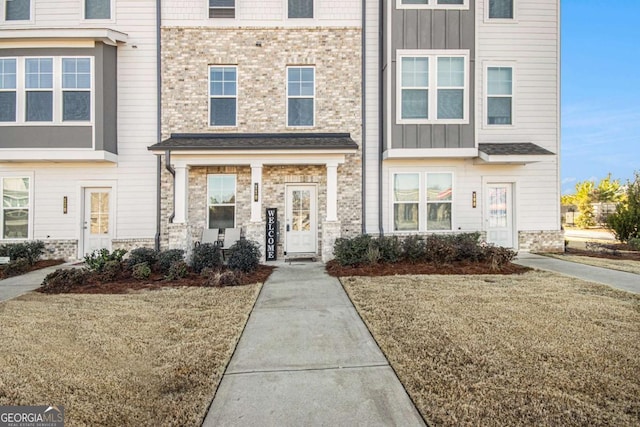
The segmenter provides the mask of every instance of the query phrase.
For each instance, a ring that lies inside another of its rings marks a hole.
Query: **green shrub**
[[[99,273],[100,280],[107,282],[116,281],[120,277],[123,270],[123,265],[121,261],[113,260],[107,260]]]
[[[145,263],[150,267],[156,263],[158,259],[158,252],[154,249],[142,247],[140,248],[136,248],[131,251],[127,260],[128,267],[133,267],[138,264]]]
[[[23,258],[19,258],[5,265],[2,271],[4,277],[10,277],[20,275],[30,271],[31,264],[29,263],[27,259]]]
[[[617,205],[616,212],[610,215],[607,219],[607,223],[614,232],[617,239],[623,242],[627,242],[631,239],[636,238],[640,238],[640,172],[636,172],[634,182],[628,182],[626,196],[626,201]]]
[[[437,263],[450,263],[457,260],[457,251],[455,246],[453,237],[448,235],[437,235],[434,234],[427,236],[425,243],[425,261]]]
[[[422,236],[418,235],[411,235],[404,238],[401,245],[401,258],[412,263],[420,262],[424,260],[426,255],[426,249],[425,242]]]
[[[472,233],[466,233],[456,234],[451,237],[451,240],[455,248],[456,253],[455,258],[458,261],[465,261],[476,262],[481,259],[483,250],[479,243],[480,235],[479,231]]]
[[[86,284],[90,273],[85,269],[67,268],[69,269],[58,269],[46,276],[42,284],[41,292],[50,293],[62,293],[67,292],[74,286]]]
[[[195,247],[192,254],[191,263],[191,267],[196,273],[200,273],[205,268],[209,268],[219,270],[223,265],[221,249],[213,244],[205,243],[206,244],[201,244]]]
[[[640,251],[640,238],[632,238],[628,240],[628,243],[631,248],[636,251]]]
[[[19,243],[3,245],[0,249],[0,256],[9,256],[12,261],[20,259],[25,259],[30,265],[34,265],[41,257],[44,254],[45,246],[44,242],[40,241],[29,241]]]
[[[174,280],[178,280],[187,276],[188,274],[188,266],[185,261],[181,260],[178,261],[174,261],[170,266],[164,279],[170,281]]]
[[[401,258],[402,254],[402,246],[397,236],[381,236],[372,240],[374,247],[378,248],[379,254],[379,261],[386,263],[395,263]]]
[[[155,266],[158,272],[164,274],[168,274],[170,268],[173,263],[181,261],[184,261],[184,250],[180,249],[172,249],[168,250],[162,251],[157,255],[157,262]]]
[[[135,264],[132,268],[132,276],[137,280],[144,280],[148,279],[151,275],[151,268],[148,262],[140,262],[142,263]]]
[[[371,244],[372,236],[364,234],[351,238],[340,238],[336,239],[333,253],[338,263],[343,266],[352,266],[360,264],[366,264],[369,260],[369,249]]]
[[[210,287],[215,287],[236,286],[241,284],[241,277],[242,273],[238,271],[229,270],[222,272],[207,268],[202,271],[202,274],[206,279],[203,286]]]
[[[227,267],[233,270],[245,273],[249,273],[257,270],[260,260],[260,251],[258,245],[254,242],[244,239],[242,239],[230,247],[228,252]]]
[[[104,248],[103,249],[95,250],[90,254],[85,256],[84,260],[89,270],[98,272],[102,272],[107,262],[112,261],[122,262],[122,260],[127,251],[123,249],[117,249],[112,252]]]

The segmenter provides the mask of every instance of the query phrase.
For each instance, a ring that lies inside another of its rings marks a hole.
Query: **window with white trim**
[[[421,8],[442,9],[468,9],[468,0],[396,0],[396,8],[401,9]]]
[[[31,18],[31,0],[5,0],[5,21],[29,21]]]
[[[30,122],[53,122],[53,58],[25,58],[25,91],[26,106],[25,121]]]
[[[399,51],[397,63],[399,68],[397,75],[397,123],[422,123],[461,124],[468,123],[469,98],[468,57],[468,51]]]
[[[488,0],[488,19],[514,19],[514,0]]]
[[[211,66],[209,70],[210,94],[210,111],[209,126],[236,126],[237,118],[237,67],[233,66]]]
[[[209,0],[209,18],[235,18],[235,0]]]
[[[314,126],[315,94],[315,71],[314,67],[292,67],[287,67],[287,126],[294,127],[309,127]]]
[[[111,0],[84,0],[84,7],[85,19],[104,19],[106,20],[111,19]]]
[[[1,235],[2,239],[27,239],[29,235],[30,201],[30,177],[5,177],[0,179],[0,195],[2,199],[2,209],[0,210]]]
[[[62,91],[63,105],[62,109],[63,113],[62,121],[89,121],[91,116],[91,66],[89,58],[62,58]]]
[[[406,173],[393,173],[392,190],[393,230],[398,232],[415,231],[451,231],[453,227],[452,219],[453,215],[453,174],[449,172],[416,172]]]
[[[16,110],[17,94],[16,90],[17,86],[17,77],[16,58],[0,58],[0,122],[16,122]]]
[[[314,7],[313,0],[288,0],[288,18],[313,18],[313,12]]]
[[[513,121],[513,67],[487,67],[487,102],[486,106],[487,112],[487,125],[512,125]]]
[[[209,229],[230,228],[235,228],[236,198],[236,175],[213,174],[207,176],[207,194],[208,216],[207,223]]]

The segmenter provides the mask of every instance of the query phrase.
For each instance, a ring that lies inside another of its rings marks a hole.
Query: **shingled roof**
[[[213,151],[236,150],[355,150],[359,147],[348,133],[270,133],[258,134],[240,133],[230,134],[208,133],[200,134],[172,134],[170,138],[149,147],[149,150],[209,150]]]
[[[498,156],[502,155],[507,156],[528,155],[551,155],[555,154],[533,143],[481,143],[478,147],[480,152],[493,156]]]

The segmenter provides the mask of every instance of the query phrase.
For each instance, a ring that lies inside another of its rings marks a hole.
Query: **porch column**
[[[326,221],[338,221],[337,212],[337,204],[338,188],[337,171],[338,163],[337,162],[333,163],[326,163],[327,173],[327,182]]]
[[[188,182],[188,168],[186,165],[174,166],[175,173],[174,184],[174,203],[175,215],[172,223],[186,223],[187,213]]]
[[[262,198],[262,173],[263,165],[260,163],[252,163],[251,166],[251,222],[261,222]]]

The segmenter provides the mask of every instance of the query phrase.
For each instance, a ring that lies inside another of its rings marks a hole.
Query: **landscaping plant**
[[[608,225],[613,231],[617,239],[623,242],[627,242],[631,239],[636,238],[640,238],[640,172],[636,172],[634,182],[627,182],[626,201],[618,204],[616,208],[616,212],[610,215],[607,220]]]
[[[258,267],[260,259],[260,251],[258,245],[254,242],[245,239],[241,239],[230,248],[227,263],[227,267],[232,270],[247,273],[255,271]]]
[[[157,256],[157,262],[155,266],[158,272],[164,274],[168,274],[171,267],[175,262],[184,262],[184,250],[180,249],[170,249],[159,252]]]
[[[123,249],[117,249],[111,252],[107,249],[104,248],[94,251],[90,254],[85,256],[84,259],[86,265],[89,270],[98,272],[102,272],[109,261],[117,261],[118,263],[122,262],[123,258],[127,251]]]
[[[223,264],[221,249],[217,246],[207,243],[196,246],[193,250],[191,261],[191,266],[194,271],[199,274],[204,268],[218,269],[222,268]]]

